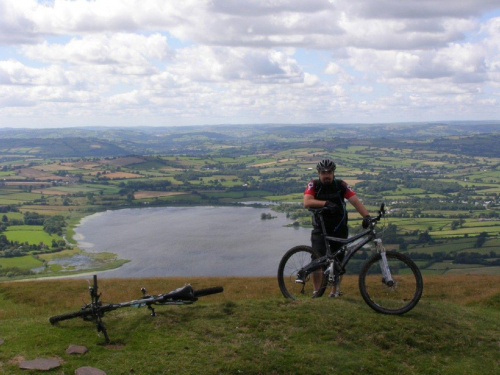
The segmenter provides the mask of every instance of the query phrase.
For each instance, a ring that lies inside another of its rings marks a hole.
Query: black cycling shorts
[[[312,247],[316,252],[322,256],[326,255],[326,247],[324,239],[322,233],[316,233],[313,231],[311,235],[311,241]],[[342,247],[342,244],[338,242],[330,241],[330,247],[333,254],[335,252]],[[344,252],[338,255],[339,260],[343,260],[345,254]],[[335,237],[343,238],[347,238],[347,236],[336,235]]]

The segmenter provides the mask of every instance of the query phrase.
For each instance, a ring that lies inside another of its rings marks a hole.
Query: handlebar
[[[385,208],[385,203],[382,203],[380,207],[378,212],[378,216],[372,219],[373,222],[378,222],[385,214],[386,213]]]
[[[385,214],[386,213],[385,208],[385,203],[382,203],[378,211],[378,215],[376,217],[370,218],[370,223],[371,221],[372,225],[378,222]],[[319,208],[308,208],[308,210],[315,214],[321,214],[326,211],[328,211],[328,207],[323,207]]]

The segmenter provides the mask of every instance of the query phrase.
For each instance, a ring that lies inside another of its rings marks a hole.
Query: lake
[[[118,269],[98,273],[100,277],[159,277],[182,276],[272,276],[276,275],[279,262],[284,253],[293,246],[303,244],[310,245],[310,229],[285,227],[292,222],[283,214],[273,212],[269,209],[249,207],[164,207],[117,210],[94,214],[85,218],[75,229],[78,246],[87,252],[111,252],[117,254],[119,258],[132,260]],[[262,220],[261,213],[270,213],[278,218]]]

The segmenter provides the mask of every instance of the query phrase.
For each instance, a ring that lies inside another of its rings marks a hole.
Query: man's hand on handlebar
[[[363,229],[367,229],[369,227],[372,220],[370,216],[371,215],[368,215],[364,217],[362,221],[362,225]]]

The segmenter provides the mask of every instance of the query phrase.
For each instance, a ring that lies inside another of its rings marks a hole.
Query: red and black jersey
[[[304,195],[312,195],[315,199],[333,202],[343,209],[341,215],[337,215],[326,212],[323,215],[327,231],[329,235],[343,236],[347,236],[347,221],[348,223],[347,211],[345,208],[345,200],[350,198],[355,195],[354,191],[345,181],[335,178],[331,184],[324,184],[319,180],[311,180],[308,184],[304,193]],[[313,223],[316,233],[319,229],[319,220],[313,219]]]
[[[304,194],[312,195],[316,199],[323,200],[327,200],[334,201],[328,198],[333,196],[330,194],[334,194],[334,199],[338,199],[338,195],[339,191],[344,199],[348,199],[355,195],[356,195],[354,191],[345,181],[338,179],[334,179],[334,183],[326,185],[321,183],[321,181],[312,179],[308,184],[305,190]]]

